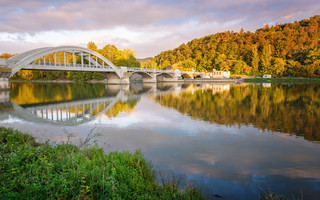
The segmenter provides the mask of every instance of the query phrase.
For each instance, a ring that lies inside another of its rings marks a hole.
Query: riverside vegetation
[[[0,127],[0,147],[1,151],[0,160],[0,199],[206,199],[203,195],[192,183],[188,183],[183,189],[179,188],[179,181],[173,177],[169,180],[165,180],[164,176],[161,176],[161,186],[157,181],[157,175],[155,170],[150,161],[145,160],[140,150],[133,153],[127,152],[113,152],[105,154],[102,149],[94,145],[81,149],[79,147],[69,144],[51,145],[47,143],[37,143],[33,137],[15,130]]]
[[[320,77],[320,45],[319,41],[320,35],[320,16],[316,15],[311,18],[284,24],[278,24],[270,27],[266,24],[264,28],[258,29],[254,32],[240,30],[240,32],[227,31],[195,39],[172,50],[162,52],[146,63],[145,67],[150,68],[154,67],[159,68],[164,68],[171,65],[174,69],[178,67],[183,70],[210,71],[213,69],[229,71],[233,74],[242,74],[255,75],[270,74],[274,76],[297,76]]]
[[[158,183],[156,171],[150,161],[143,158],[143,154],[138,150],[132,153],[126,151],[122,152],[113,152],[105,154],[102,149],[95,145],[80,149],[79,147],[69,144],[50,145],[49,143],[40,143],[36,142],[34,137],[9,128],[0,127],[0,147],[1,151],[0,158],[0,199],[179,199],[196,200],[207,199],[196,187],[194,183],[188,182],[182,189],[179,185],[179,180],[175,178],[173,173],[168,177],[159,172],[161,184]],[[260,195],[260,200],[283,200],[287,198],[271,193],[264,193]]]

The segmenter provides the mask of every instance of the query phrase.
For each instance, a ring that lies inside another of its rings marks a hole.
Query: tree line
[[[66,79],[70,80],[81,81],[86,81],[94,79],[95,80],[102,80],[106,77],[100,72],[88,72],[66,71],[57,71],[35,70],[19,70],[11,79],[28,80],[40,79],[49,80]],[[105,45],[102,49],[98,49],[94,42],[90,41],[87,45],[87,48],[97,52],[111,61],[114,65],[118,66],[122,66],[140,68],[141,66],[140,62],[136,59],[135,55],[135,51],[128,49],[120,50],[114,45],[109,44]],[[1,53],[0,58],[4,58],[7,59],[18,54]],[[63,62],[63,52],[60,52],[60,54],[58,62]],[[80,57],[77,57],[76,63],[78,64],[82,63]],[[73,63],[73,57],[69,56],[68,63]],[[88,64],[88,60],[84,60],[84,64]],[[50,60],[54,60],[52,53]],[[49,60],[48,55],[44,59]],[[43,58],[39,61],[43,62]]]
[[[192,68],[199,71],[211,71],[212,69],[230,71],[234,74],[241,74],[256,75],[271,74],[274,76],[307,76],[316,77],[320,76],[320,16],[316,15],[311,18],[284,24],[278,24],[270,27],[267,25],[253,32],[248,31],[246,32],[242,29],[238,32],[228,31],[207,36],[199,39],[195,39],[172,50],[165,51],[156,56],[145,64],[145,68],[165,68],[170,66],[174,69],[178,68],[184,70],[192,70]]]

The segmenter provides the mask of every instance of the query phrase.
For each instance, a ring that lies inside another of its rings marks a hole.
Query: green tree
[[[91,41],[89,43],[88,41],[87,48],[94,51],[97,51],[97,47],[95,43]]]
[[[254,74],[258,74],[259,72],[259,60],[260,62],[258,51],[257,45],[253,45],[255,46],[252,46],[252,56],[251,65],[253,69],[252,69]]]
[[[280,58],[275,58],[273,59],[272,68],[272,73],[273,75],[282,76],[285,71],[285,69],[286,63],[284,59]]]
[[[271,46],[272,45],[268,44],[263,47],[263,51],[261,57],[262,72],[266,74],[267,73],[271,73],[271,65],[272,57]]]
[[[187,60],[180,62],[178,65],[179,69],[182,71],[192,71],[193,68],[195,70],[197,66],[196,65],[192,60]]]

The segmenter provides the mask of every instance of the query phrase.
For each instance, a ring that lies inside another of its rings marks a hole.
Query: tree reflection
[[[230,90],[225,90],[218,93],[212,88],[208,88],[194,91],[185,90],[178,95],[174,94],[168,94],[155,97],[154,100],[164,106],[176,109],[182,113],[189,115],[193,118],[228,126],[233,125],[252,125],[262,130],[267,130],[284,132],[297,135],[302,136],[306,139],[316,141],[320,141],[320,85],[274,85],[266,87],[251,85],[246,86],[230,86]]]

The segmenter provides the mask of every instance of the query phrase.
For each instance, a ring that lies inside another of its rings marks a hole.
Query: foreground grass
[[[95,146],[83,149],[80,149],[74,145],[66,144],[54,145],[37,143],[33,137],[15,130],[0,127],[0,199],[204,199],[204,196],[197,190],[193,184],[187,184],[181,191],[175,182],[163,180],[162,185],[158,184],[155,171],[150,162],[146,161],[139,150],[134,153],[124,152],[116,152],[105,154],[102,149]]]
[[[84,149],[80,149],[74,145],[66,144],[54,145],[37,143],[33,137],[15,130],[0,127],[0,199],[142,199],[177,199],[198,200],[205,199],[204,195],[196,188],[194,184],[188,183],[184,188],[179,189],[178,181],[176,181],[173,174],[166,179],[161,176],[161,186],[157,180],[156,173],[150,162],[144,159],[142,154],[139,150],[134,153],[126,152],[113,152],[106,155],[102,149],[96,146],[92,146]],[[260,200],[283,200],[286,198],[270,193],[260,194]]]
[[[246,78],[245,77],[244,82],[253,83],[286,83],[303,84],[320,84],[320,78]]]

